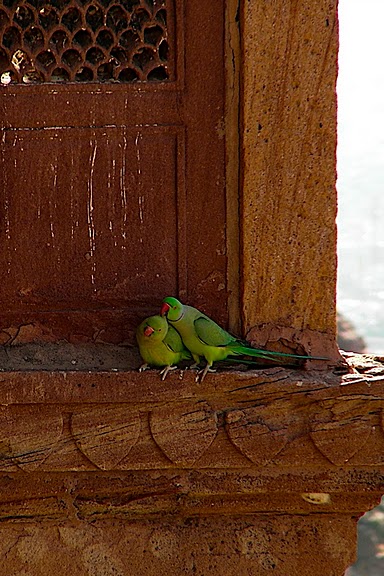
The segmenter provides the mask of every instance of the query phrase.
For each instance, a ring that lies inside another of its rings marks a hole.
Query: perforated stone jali
[[[53,0],[49,2],[42,0],[27,0],[23,2],[12,0],[4,0],[0,8],[0,80],[2,84],[17,83],[64,82],[107,82],[164,81],[172,79],[173,71],[169,69],[170,44],[167,21],[171,8],[171,0]]]

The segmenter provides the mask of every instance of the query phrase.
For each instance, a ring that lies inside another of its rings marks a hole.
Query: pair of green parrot
[[[212,366],[215,361],[225,360],[232,357],[248,356],[266,360],[279,362],[282,358],[309,359],[315,359],[314,357],[293,355],[253,348],[246,343],[236,338],[222,328],[206,315],[194,307],[184,305],[174,297],[167,297],[163,300],[160,314],[145,319],[138,327],[136,331],[136,337],[141,355],[145,363],[140,367],[140,371],[145,370],[148,366],[163,367],[160,373],[163,381],[170,370],[175,369],[182,360],[195,360],[191,368],[199,365],[202,356],[206,361],[206,365],[195,380],[202,382],[209,371],[213,371]]]

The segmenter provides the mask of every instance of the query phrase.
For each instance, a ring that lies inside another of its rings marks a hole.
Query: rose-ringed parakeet
[[[215,322],[196,308],[184,305],[174,297],[165,297],[161,309],[161,315],[166,316],[168,321],[179,333],[186,347],[190,350],[196,365],[200,362],[200,358],[204,357],[207,363],[202,373],[200,381],[204,379],[208,371],[213,371],[211,367],[215,361],[220,361],[232,356],[250,356],[266,360],[278,362],[285,358],[304,359],[314,359],[313,357],[288,354],[253,348],[245,342],[236,338],[222,328]]]
[[[186,360],[191,359],[191,355],[185,347],[179,334],[173,327],[169,325],[165,317],[159,315],[155,315],[145,319],[137,328],[136,333],[136,337],[141,356],[145,363],[138,369],[141,371],[145,370],[148,366],[165,367],[161,370],[162,380],[164,380],[170,370],[174,369],[181,360]]]

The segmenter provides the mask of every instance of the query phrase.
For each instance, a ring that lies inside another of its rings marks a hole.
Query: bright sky
[[[383,30],[384,18],[384,0],[339,0],[340,38],[338,93],[339,140],[339,161],[343,163],[345,158],[362,161],[365,154],[377,156],[383,159],[384,129],[384,34]]]
[[[339,200],[338,235],[339,272],[338,277],[338,306],[355,324],[359,332],[366,337],[369,351],[384,352],[384,63],[384,0],[339,0],[340,39],[338,93],[338,196]]]

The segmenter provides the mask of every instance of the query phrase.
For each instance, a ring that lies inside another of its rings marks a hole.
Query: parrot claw
[[[140,372],[142,372],[149,368],[149,365],[146,363],[145,363],[141,365],[138,370]]]
[[[203,382],[204,379],[207,373],[209,372],[213,373],[217,371],[211,367],[208,363],[204,369],[199,371],[195,379],[195,382]]]
[[[160,375],[162,376],[161,380],[164,381],[169,371],[173,370],[177,368],[177,366],[166,366],[165,368],[160,371]]]
[[[186,369],[192,370],[196,369],[198,367],[199,363],[200,362],[195,362]]]

